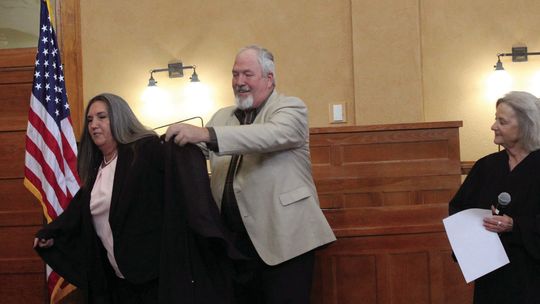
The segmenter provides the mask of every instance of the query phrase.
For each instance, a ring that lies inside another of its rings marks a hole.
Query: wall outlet
[[[345,123],[346,121],[346,103],[334,103],[329,105],[329,122],[333,124],[341,123]]]

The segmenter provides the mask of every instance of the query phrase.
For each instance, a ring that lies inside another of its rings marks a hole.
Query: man
[[[234,234],[235,244],[250,260],[236,263],[236,278],[235,293],[239,303],[309,303],[314,261],[314,249],[336,239],[320,208],[315,186],[312,178],[309,148],[309,134],[306,106],[299,98],[282,96],[275,89],[275,70],[273,56],[268,50],[257,46],[249,46],[239,50],[232,71],[232,84],[237,106],[223,108],[214,115],[205,129],[185,124],[172,125],[167,131],[166,140],[173,138],[177,144],[196,143],[205,143],[210,152],[210,159],[212,172],[211,187],[214,198],[221,210],[222,216],[227,226]]]

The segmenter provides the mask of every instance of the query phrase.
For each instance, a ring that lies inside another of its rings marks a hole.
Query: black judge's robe
[[[109,219],[114,238],[115,259],[128,282],[138,284],[159,278],[159,303],[232,303],[229,257],[240,257],[229,244],[227,232],[222,225],[217,207],[211,196],[205,158],[198,147],[191,145],[180,147],[171,142],[163,143],[156,137],[148,137],[127,145],[119,145],[118,157]],[[108,293],[114,273],[107,259],[105,251],[94,230],[89,207],[91,189],[81,189],[62,215],[37,233],[38,238],[55,238],[54,246],[47,249],[36,249],[44,261],[69,282],[81,288],[90,302],[108,303]]]
[[[474,303],[540,303],[540,150],[532,152],[510,172],[506,150],[491,154],[477,161],[471,170],[463,184],[449,204],[450,215],[469,208],[491,209],[491,205],[496,205],[498,195],[502,192],[508,192],[511,196],[511,202],[504,212],[513,219],[513,231],[499,234],[510,263],[475,280]]]

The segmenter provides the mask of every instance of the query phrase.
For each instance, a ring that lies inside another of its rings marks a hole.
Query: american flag
[[[62,65],[54,29],[51,24],[47,0],[41,0],[40,32],[36,57],[28,121],[26,140],[25,169],[25,177],[24,184],[28,190],[34,194],[42,205],[47,222],[51,221],[63,212],[79,188],[79,179],[76,168],[77,147],[70,116],[70,111],[66,92]],[[47,279],[51,303],[57,302],[53,299],[58,297],[66,287],[61,278],[47,267]]]

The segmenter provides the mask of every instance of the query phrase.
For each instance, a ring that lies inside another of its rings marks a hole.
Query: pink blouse
[[[116,156],[113,160],[104,166],[100,166],[91,194],[90,205],[90,210],[93,220],[94,227],[97,234],[101,240],[107,252],[108,259],[116,274],[119,278],[124,278],[118,266],[114,256],[114,244],[112,232],[109,221],[109,216],[113,186],[115,172],[117,161]]]

